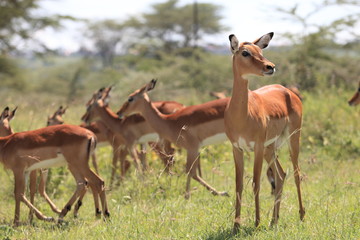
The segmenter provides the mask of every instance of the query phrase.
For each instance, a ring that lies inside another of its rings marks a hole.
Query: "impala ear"
[[[62,113],[63,114],[65,114],[66,110],[67,110],[68,106],[67,106],[63,108]]]
[[[18,107],[16,106],[15,108],[8,117],[9,122],[12,118],[14,118],[16,111]]]
[[[147,92],[150,91],[155,88],[157,80],[158,79],[153,79],[150,81],[151,82],[146,85],[146,89],[145,89]]]
[[[239,50],[239,42],[237,38],[234,34],[230,34],[232,35],[229,35],[230,47],[231,52],[234,54],[235,52]]]
[[[266,48],[269,44],[269,43],[272,38],[274,34],[275,33],[271,32],[269,33],[264,35],[258,39],[253,42],[253,44],[257,45],[258,46],[262,49]]]
[[[6,106],[1,114],[0,119],[2,120],[8,117],[9,115],[9,108],[7,105],[7,108]]]

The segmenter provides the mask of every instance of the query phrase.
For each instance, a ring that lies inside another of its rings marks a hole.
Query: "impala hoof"
[[[44,221],[51,222],[55,222],[55,219],[52,217],[46,217],[45,216]]]
[[[185,192],[185,196],[184,196],[187,201],[190,197],[190,193],[187,192],[186,194]]]
[[[223,191],[225,192],[220,192],[219,195],[222,196],[230,197],[230,195],[228,193],[228,192]]]
[[[59,225],[63,225],[67,223],[61,218],[60,217],[57,221],[58,226]]]
[[[235,222],[234,224],[233,231],[233,235],[237,235],[239,233],[240,229],[240,223],[239,222]]]
[[[229,194],[226,192],[222,192],[212,191],[211,193],[216,196],[225,196],[229,197]]]

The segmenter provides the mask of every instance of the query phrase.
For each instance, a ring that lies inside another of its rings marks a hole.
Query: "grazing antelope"
[[[139,158],[135,146],[137,143],[144,144],[151,142],[156,142],[150,146],[152,147],[162,160],[165,166],[165,170],[169,172],[169,168],[173,163],[172,158],[174,150],[169,142],[159,139],[158,135],[145,120],[142,116],[136,115],[123,119],[119,119],[115,113],[108,107],[108,99],[111,88],[106,88],[94,96],[88,103],[87,111],[81,119],[85,122],[90,122],[99,119],[110,129],[116,134],[122,137],[123,141],[119,147],[120,149],[125,150],[130,153],[130,154],[134,160],[135,164],[139,165]],[[173,113],[184,107],[182,104],[172,101],[165,101],[161,102],[157,102],[156,107],[165,114]],[[121,174],[123,177],[125,173],[123,170],[124,155],[120,158]],[[113,162],[113,168],[111,178],[111,182],[113,181],[116,169],[117,162]]]
[[[93,193],[95,206],[96,215],[100,215],[99,204],[99,197],[105,217],[110,216],[108,211],[103,180],[90,169],[88,164],[89,156],[95,148],[96,142],[96,136],[90,131],[77,126],[67,125],[57,125],[30,131],[15,133],[0,138],[0,160],[5,167],[13,171],[15,182],[15,210],[14,225],[18,226],[20,217],[20,202],[24,202],[35,214],[40,220],[49,221],[54,221],[52,217],[47,217],[38,210],[33,204],[33,196],[30,202],[25,196],[25,183],[26,175],[33,173],[38,169],[64,165],[68,164],[68,168],[73,175],[77,183],[77,187],[73,195],[65,206],[60,212],[58,221],[61,222],[75,201],[82,198],[85,193],[88,185],[91,187]],[[36,173],[35,175],[35,181],[30,180],[30,191],[36,191]],[[76,206],[77,210],[81,205],[81,200],[79,200]]]
[[[126,101],[117,113],[119,117],[128,116],[133,114],[140,113],[155,131],[163,138],[187,150],[187,156],[186,171],[188,175],[186,187],[186,192],[185,197],[189,199],[190,193],[190,182],[192,177],[215,195],[229,196],[226,192],[219,192],[198,175],[196,171],[199,165],[199,148],[207,145],[224,142],[226,138],[225,133],[223,117],[224,111],[229,99],[223,99],[211,101],[203,104],[185,107],[170,115],[164,115],[157,109],[155,104],[150,99],[147,93],[155,87],[156,81],[153,79],[146,85],[129,95],[128,101]]]
[[[359,83],[358,88],[356,92],[353,96],[348,102],[349,106],[357,106],[360,102],[360,80]]]
[[[258,226],[260,222],[260,207],[259,202],[260,180],[263,158],[268,162],[270,168],[275,176],[275,199],[272,220],[272,225],[278,222],[281,197],[285,175],[276,155],[276,150],[285,139],[289,139],[290,156],[294,170],[294,176],[297,189],[300,212],[300,219],[304,219],[305,211],[302,202],[300,184],[300,168],[298,162],[300,134],[302,122],[302,104],[299,98],[291,91],[280,85],[272,85],[266,86],[254,91],[248,90],[248,80],[243,77],[250,74],[259,76],[272,75],[275,71],[275,65],[263,57],[261,49],[266,48],[273,36],[273,33],[269,33],[252,42],[244,42],[240,43],[234,35],[229,36],[231,50],[233,54],[232,61],[234,82],[233,83],[232,96],[225,112],[225,125],[226,133],[233,146],[233,152],[235,164],[236,182],[236,195],[234,231],[238,231],[240,224],[240,215],[242,198],[244,171],[244,151],[254,151],[253,189],[255,197],[255,204],[256,210],[255,221],[255,225]]]

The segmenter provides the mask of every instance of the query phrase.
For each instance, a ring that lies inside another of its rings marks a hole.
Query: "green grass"
[[[0,168],[1,193],[0,202],[0,239],[360,239],[360,164],[359,157],[360,139],[357,122],[359,118],[359,109],[348,107],[346,101],[352,93],[334,90],[325,93],[305,94],[304,111],[304,119],[300,162],[303,177],[302,186],[303,199],[306,210],[305,222],[300,221],[297,197],[292,168],[286,148],[280,151],[280,160],[287,174],[281,206],[279,224],[274,227],[269,227],[274,199],[270,194],[270,186],[265,177],[266,164],[264,163],[260,193],[261,215],[261,223],[258,228],[254,228],[254,200],[251,186],[252,178],[253,154],[245,157],[245,183],[241,216],[242,224],[239,234],[234,236],[232,231],[234,212],[234,164],[229,143],[202,149],[201,161],[204,179],[220,191],[228,191],[231,197],[215,197],[196,182],[192,181],[192,194],[189,200],[184,199],[186,176],[184,172],[185,151],[176,154],[175,175],[169,176],[162,172],[163,167],[156,155],[152,153],[147,156],[150,166],[150,171],[140,178],[132,167],[124,182],[119,186],[107,192],[107,196],[111,217],[110,222],[95,218],[92,196],[88,193],[84,200],[84,204],[79,213],[79,218],[74,219],[71,212],[65,218],[66,224],[59,226],[53,223],[42,222],[36,219],[31,225],[26,223],[28,210],[22,203],[21,222],[25,224],[16,228],[11,227],[14,215],[13,182],[12,172]],[[52,169],[48,192],[58,206],[62,207],[70,197],[75,188],[75,183],[71,175],[64,169]],[[39,108],[28,103],[21,106],[13,122],[14,130],[20,131],[45,125],[46,118],[43,114],[49,114],[53,111],[45,99],[40,106],[48,106],[39,113]],[[111,151],[109,147],[98,149],[100,173],[107,183],[110,177]],[[80,105],[67,113],[66,121],[77,123],[84,107]],[[37,195],[36,206],[47,215],[56,217],[42,199]],[[30,125],[29,116],[33,117]]]

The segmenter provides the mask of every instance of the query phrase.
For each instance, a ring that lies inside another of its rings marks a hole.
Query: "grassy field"
[[[163,172],[163,167],[156,155],[150,152],[147,157],[150,164],[150,169],[145,176],[138,176],[132,167],[125,181],[107,193],[107,197],[112,220],[106,222],[95,218],[92,196],[87,193],[78,218],[74,219],[70,213],[65,217],[66,223],[60,226],[35,219],[31,225],[26,223],[28,210],[22,203],[21,216],[22,226],[13,229],[14,206],[13,191],[14,180],[11,171],[0,169],[1,192],[0,203],[0,239],[360,239],[360,163],[359,159],[360,147],[360,132],[357,128],[360,115],[360,109],[348,107],[346,101],[353,93],[334,89],[324,92],[305,94],[304,111],[304,119],[300,160],[303,178],[302,185],[303,196],[306,213],[305,221],[301,222],[299,218],[297,197],[292,168],[286,147],[279,152],[281,162],[287,173],[280,213],[279,225],[269,228],[274,200],[270,193],[270,186],[265,177],[266,164],[264,164],[260,196],[261,212],[261,223],[259,228],[254,228],[254,200],[251,186],[252,176],[253,154],[246,156],[244,198],[242,208],[242,226],[238,235],[232,235],[235,196],[234,167],[230,143],[202,148],[201,157],[204,178],[218,190],[229,192],[230,197],[215,197],[200,185],[192,180],[192,194],[189,200],[184,199],[186,176],[184,172],[185,151],[177,153],[176,158],[175,175],[169,176]],[[35,106],[29,101],[23,101],[12,124],[16,131],[31,129],[45,125],[46,120],[45,113],[50,114],[57,106],[51,106],[44,100],[42,104]],[[49,194],[58,206],[62,207],[70,197],[75,187],[75,183],[71,175],[64,169],[52,169],[48,190]],[[108,146],[97,150],[101,176],[107,181],[110,177],[111,150]],[[78,109],[68,112],[66,118],[68,122],[78,123],[84,107],[79,105]],[[35,205],[49,216],[56,216],[38,195]],[[14,103],[18,99],[9,97],[3,101]]]

